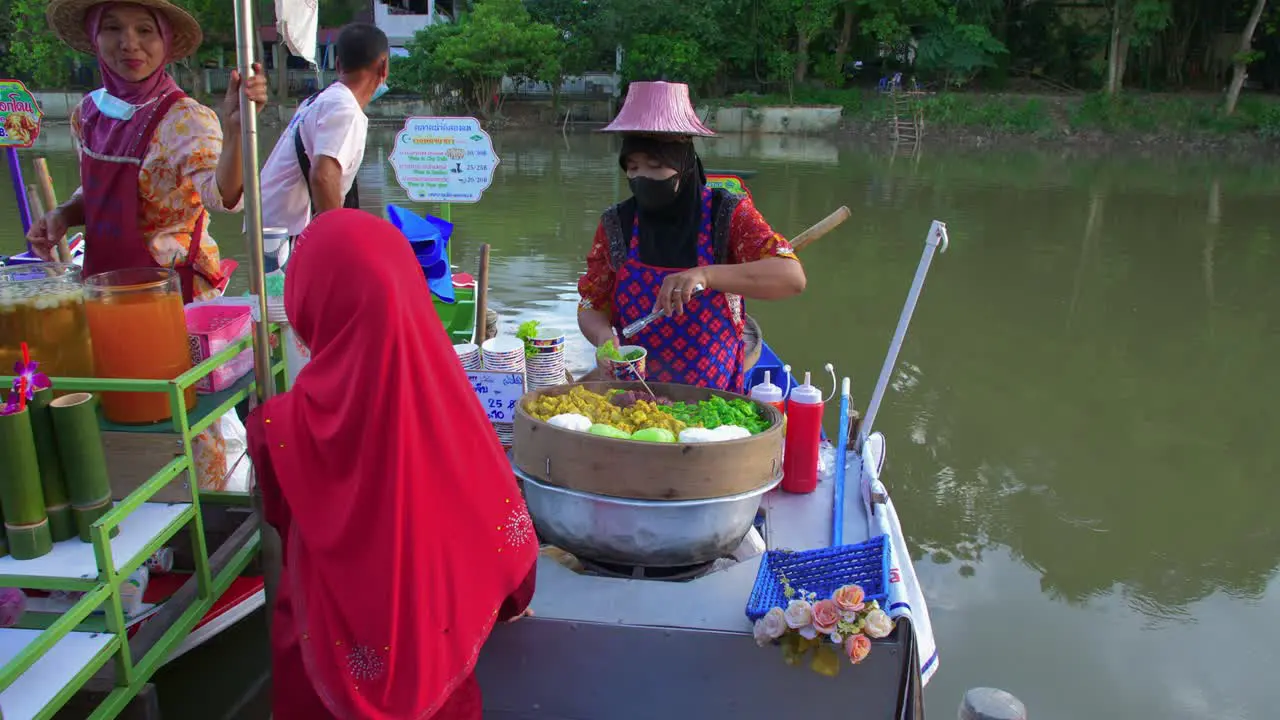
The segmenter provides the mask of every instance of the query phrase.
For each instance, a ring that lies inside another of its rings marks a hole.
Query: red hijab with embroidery
[[[301,235],[288,269],[285,303],[289,321],[312,355],[291,390],[266,402],[263,415],[273,468],[293,518],[287,542],[287,576],[307,673],[328,709],[340,718],[429,718],[470,673],[502,603],[519,585],[536,561],[537,542],[510,465],[434,312],[426,280],[404,236],[389,222],[358,210],[340,209],[321,214]]]

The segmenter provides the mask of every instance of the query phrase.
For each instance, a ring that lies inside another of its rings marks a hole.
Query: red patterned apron
[[[139,177],[143,159],[157,127],[172,106],[187,95],[180,92],[171,92],[140,111],[151,115],[125,123],[112,129],[110,145],[124,148],[122,152],[110,154],[83,142],[80,166],[84,205],[86,245],[84,276],[133,267],[159,267],[139,226],[140,206]],[[193,298],[196,269],[194,265],[200,254],[199,239],[203,231],[206,214],[202,209],[190,238],[186,259],[173,267],[181,279],[184,302],[189,304]],[[91,100],[87,98],[81,108],[82,138],[95,137],[91,130],[94,124],[118,122],[101,114]],[[117,131],[130,131],[135,127],[143,128],[130,138],[116,138]],[[220,279],[199,274],[213,285]]]
[[[686,303],[683,315],[661,318],[651,323],[628,341],[646,349],[646,380],[692,385],[741,393],[744,386],[744,355],[743,324],[735,319],[726,295],[718,291],[705,290]],[[616,329],[647,316],[655,308],[657,295],[666,276],[688,270],[681,268],[658,268],[640,262],[638,252],[639,224],[638,215],[633,223],[627,260],[618,270],[614,294]],[[714,264],[714,244],[712,238],[712,189],[702,188],[702,217],[697,241],[698,267]]]

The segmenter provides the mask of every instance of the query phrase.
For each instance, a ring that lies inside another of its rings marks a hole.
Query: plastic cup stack
[[[525,360],[524,343],[514,337],[497,337],[485,341],[481,347],[482,359],[484,370],[492,372],[525,373]]]
[[[523,342],[513,337],[498,337],[485,341],[481,347],[482,360],[485,371],[498,372],[525,373],[525,346]],[[514,422],[494,422],[493,426],[503,446],[510,448],[514,441]]]
[[[524,342],[532,352],[526,357],[527,379],[530,390],[539,389],[561,385],[565,382],[565,333],[561,330],[553,328],[541,329],[537,336]]]
[[[479,371],[483,369],[483,364],[480,347],[472,343],[454,344],[454,349],[464,369],[468,371]]]

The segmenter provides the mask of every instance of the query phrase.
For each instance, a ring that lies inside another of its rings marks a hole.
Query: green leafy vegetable
[[[537,355],[536,351],[529,341],[535,338],[537,335],[540,322],[536,320],[529,320],[520,324],[516,333],[516,338],[524,342],[526,359]]]
[[[618,347],[613,343],[606,343],[598,348],[598,357],[610,360],[616,362],[626,362],[639,360],[645,354],[643,350],[633,350],[624,355],[620,351]]]
[[[754,403],[740,398],[726,400],[718,395],[695,404],[680,402],[675,403],[670,406],[660,406],[660,410],[669,413],[690,427],[704,427],[708,429],[714,429],[723,425],[735,425],[745,428],[754,435],[769,428],[769,421],[763,417]]]

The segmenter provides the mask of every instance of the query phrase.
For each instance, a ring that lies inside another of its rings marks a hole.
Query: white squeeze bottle
[[[773,406],[782,414],[785,424],[786,410],[785,401],[782,389],[771,382],[771,371],[764,371],[764,381],[751,388],[750,397],[759,402]]]

